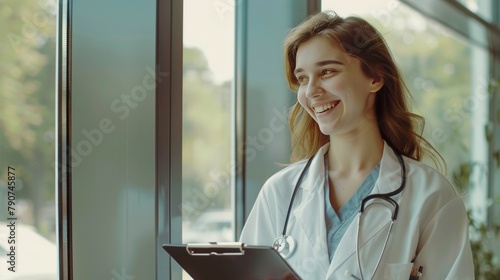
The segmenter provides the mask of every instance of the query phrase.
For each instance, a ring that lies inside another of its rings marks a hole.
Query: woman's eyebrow
[[[316,63],[316,66],[323,66],[327,65],[332,64],[344,65],[345,64],[341,62],[336,60],[326,60],[324,61],[320,61]],[[296,74],[305,70],[301,68],[298,68],[294,70],[294,74]]]

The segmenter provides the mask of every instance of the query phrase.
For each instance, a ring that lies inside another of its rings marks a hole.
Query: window
[[[189,0],[184,2],[184,43],[183,66],[183,178],[183,199],[182,204],[183,226],[183,242],[234,241],[234,235],[232,201],[233,193],[231,168],[232,84],[234,68],[234,1],[228,0],[209,1]]]
[[[0,143],[0,279],[58,279],[58,253],[56,241],[55,194],[55,80],[57,3],[53,1],[21,1],[7,0],[0,3],[0,35],[3,40],[0,49]]]
[[[234,212],[232,208],[233,190],[231,169],[232,101],[232,82],[234,74],[234,0],[205,1],[189,0],[184,2],[184,25],[183,72],[183,123],[182,146],[182,222],[183,226],[182,237],[183,243],[219,241],[234,241]],[[190,279],[185,272],[182,278]]]

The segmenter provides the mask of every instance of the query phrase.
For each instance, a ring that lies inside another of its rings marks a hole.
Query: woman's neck
[[[358,173],[363,173],[372,169],[377,164],[380,162],[383,153],[384,143],[377,125],[373,125],[364,129],[353,135],[330,136],[330,147],[328,152],[329,170],[344,176],[354,175]]]

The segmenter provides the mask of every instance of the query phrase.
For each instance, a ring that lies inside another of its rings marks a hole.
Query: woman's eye
[[[307,77],[303,76],[299,76],[298,78],[297,76],[297,80],[301,86],[302,85],[307,84]]]
[[[332,74],[336,72],[334,69],[326,69],[322,71],[322,75],[327,75]]]

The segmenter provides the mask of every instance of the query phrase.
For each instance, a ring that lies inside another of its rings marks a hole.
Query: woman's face
[[[376,120],[374,107],[375,93],[384,85],[382,80],[368,77],[361,71],[361,60],[345,53],[340,49],[334,46],[327,39],[316,36],[300,45],[297,52],[295,75],[299,82],[298,95],[298,101],[317,123],[323,134],[328,135],[350,135],[354,136],[376,125]]]

